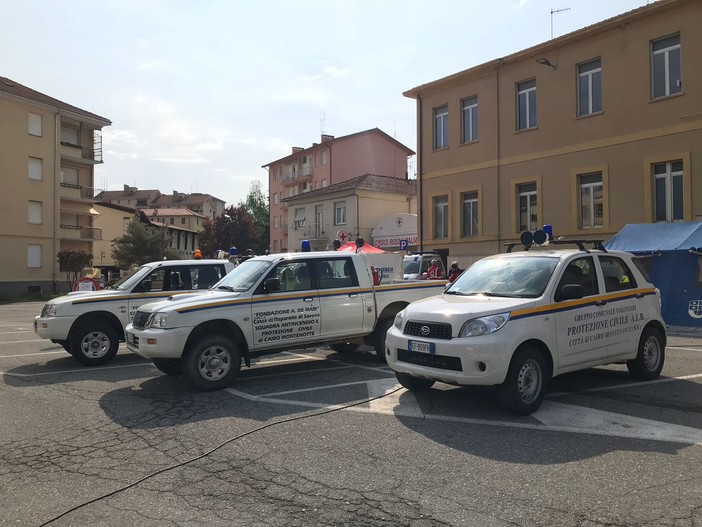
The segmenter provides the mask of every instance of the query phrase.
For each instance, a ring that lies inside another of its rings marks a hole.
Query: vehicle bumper
[[[46,317],[36,316],[34,320],[34,330],[37,335],[42,338],[56,340],[67,340],[70,329],[75,319],[71,317]]]
[[[155,329],[151,328],[142,330],[133,328],[130,323],[125,332],[127,349],[147,359],[162,358],[180,358],[182,354],[189,334],[192,328]]]
[[[419,377],[453,384],[468,385],[492,385],[501,384],[505,379],[512,353],[512,346],[493,335],[483,337],[455,338],[450,340],[426,339],[402,334],[396,327],[392,326],[387,334],[386,345],[391,355],[386,356],[388,365],[395,371]],[[408,353],[409,340],[433,343],[433,353]]]

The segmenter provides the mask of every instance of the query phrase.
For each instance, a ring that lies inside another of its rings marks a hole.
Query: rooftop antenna
[[[551,39],[553,39],[553,15],[556,14],[570,10],[570,6],[565,8],[551,8],[550,12],[551,14]]]
[[[325,113],[324,111],[320,111],[320,133],[323,134],[325,133]]]

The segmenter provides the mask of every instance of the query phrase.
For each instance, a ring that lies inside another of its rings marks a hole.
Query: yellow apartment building
[[[504,251],[506,242],[518,241],[521,232],[551,225],[555,237],[607,240],[627,223],[695,221],[702,219],[702,81],[702,2],[698,0],[662,0],[538,45],[408,90],[404,95],[416,100],[418,127],[419,234],[423,250],[436,250],[465,267],[482,256]]]
[[[94,211],[94,167],[102,162],[101,129],[112,124],[105,118],[53,98],[4,77],[0,77],[0,173],[5,183],[0,199],[0,252],[3,264],[0,268],[0,295],[11,295],[34,293],[48,293],[65,284],[65,273],[58,268],[57,253],[66,249],[83,250],[92,254],[94,241],[101,239],[101,231],[93,226]]]
[[[335,184],[293,196],[284,199],[288,212],[287,216],[289,249],[293,253],[301,250],[303,240],[309,240],[311,250],[334,250],[333,241],[337,240],[342,244],[360,237],[373,244],[373,231],[380,222],[395,213],[405,213],[416,214],[416,180],[403,179],[370,174],[366,174]]]

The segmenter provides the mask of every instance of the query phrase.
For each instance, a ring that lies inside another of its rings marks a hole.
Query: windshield
[[[213,289],[240,292],[247,291],[255,285],[267,271],[271,266],[273,262],[260,260],[247,260],[239,265],[211,288]]]
[[[130,290],[151,270],[151,267],[144,265],[129,272],[107,289]]]
[[[447,290],[447,294],[466,295],[483,294],[493,296],[499,296],[523,298],[535,298],[542,295],[553,271],[560,260],[554,257],[534,256],[536,257],[503,258],[505,257],[486,258],[475,263],[462,274]]]
[[[419,273],[420,261],[418,260],[414,260],[410,261],[405,261],[403,264],[404,268],[403,270],[404,274],[417,274]]]

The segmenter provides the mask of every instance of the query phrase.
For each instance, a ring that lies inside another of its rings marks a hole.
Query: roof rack
[[[603,244],[603,240],[585,240],[578,239],[574,240],[550,240],[548,244],[557,245],[564,245],[568,244],[572,245],[574,244],[578,246],[579,250],[586,252],[590,252],[585,246],[585,244],[592,244],[592,250],[598,250],[606,253],[607,251]],[[524,245],[524,250],[527,251],[533,246],[544,246],[533,243],[527,244],[523,244],[520,242],[505,243],[508,253],[511,252],[514,247],[520,245]]]

